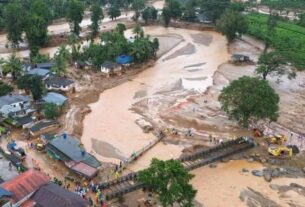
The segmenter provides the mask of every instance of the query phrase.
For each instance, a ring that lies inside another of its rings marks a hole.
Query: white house
[[[45,80],[45,84],[47,89],[50,90],[60,91],[64,91],[66,92],[71,90],[74,86],[74,81],[61,77],[49,77],[49,78]]]
[[[114,62],[106,62],[102,64],[101,67],[101,72],[106,74],[115,73],[120,73],[122,69],[122,66],[121,65]]]
[[[1,96],[0,99],[0,113],[4,115],[5,117],[10,116],[23,116],[31,112],[30,105],[30,98],[27,96],[16,94],[9,94],[11,95]]]

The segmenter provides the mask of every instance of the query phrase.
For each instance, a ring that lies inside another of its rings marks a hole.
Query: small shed
[[[233,54],[231,57],[232,62],[235,63],[249,62],[250,60],[249,56],[244,55],[240,54]]]
[[[27,74],[32,75],[38,76],[42,78],[44,81],[47,77],[48,79],[48,77],[51,73],[49,70],[41,68],[35,68],[27,72]]]
[[[121,65],[115,62],[106,61],[108,62],[104,62],[101,66],[101,72],[106,74],[115,73],[120,73],[122,69]]]
[[[116,63],[121,64],[119,65],[129,66],[133,61],[133,57],[129,55],[121,55],[116,58]]]
[[[59,128],[60,126],[60,125],[57,121],[53,120],[44,120],[39,122],[38,122],[33,125],[29,130],[30,135],[34,137],[36,136],[40,136],[42,134],[48,133],[54,131],[54,130]]]
[[[43,101],[47,103],[51,103],[55,104],[60,107],[64,105],[67,100],[67,99],[68,98],[63,95],[58,93],[52,92],[47,93],[43,98],[42,96],[42,99]]]

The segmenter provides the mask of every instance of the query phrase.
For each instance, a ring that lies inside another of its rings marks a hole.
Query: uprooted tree
[[[275,92],[269,85],[267,81],[258,78],[252,77],[244,76],[236,80],[232,81],[229,86],[225,87],[218,98],[221,104],[221,108],[232,118],[236,119],[241,124],[245,127],[247,127],[250,120],[256,121],[262,119],[268,119],[271,121],[276,121],[278,117],[278,110],[279,96]]]
[[[189,207],[193,206],[193,200],[195,196],[197,191],[193,189],[192,185],[188,183],[194,176],[188,172],[179,161],[173,160],[164,161],[156,159],[153,159],[151,163],[149,168],[146,169],[139,172],[139,180],[152,190],[157,196],[162,206],[171,206],[174,204],[178,204],[182,207]]]

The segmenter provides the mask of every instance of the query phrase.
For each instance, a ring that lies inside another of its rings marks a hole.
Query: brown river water
[[[134,152],[142,148],[155,138],[152,134],[144,134],[141,129],[135,122],[141,116],[129,110],[131,106],[142,98],[134,98],[136,93],[140,91],[145,91],[145,98],[154,97],[162,88],[171,83],[181,80],[184,88],[191,91],[202,92],[212,84],[212,76],[220,64],[228,60],[229,56],[226,47],[226,38],[215,32],[200,32],[191,30],[157,27],[145,27],[145,33],[155,36],[163,35],[160,38],[160,49],[163,53],[167,50],[168,52],[159,58],[155,65],[142,72],[134,79],[109,90],[104,91],[100,96],[99,101],[90,105],[92,112],[85,117],[83,135],[81,139],[85,147],[89,151],[99,151],[99,156],[101,160],[105,161],[118,162],[118,157],[128,157]],[[156,157],[162,159],[177,158],[181,153],[183,146],[160,143],[130,167],[134,170],[140,169],[148,165],[152,157]],[[200,70],[193,72],[186,71],[184,67],[195,64],[199,64]],[[95,140],[94,144],[98,144],[98,141],[104,143],[103,149],[96,149],[92,141]],[[130,31],[126,31],[126,35],[130,35]],[[182,41],[177,45],[178,40]]]

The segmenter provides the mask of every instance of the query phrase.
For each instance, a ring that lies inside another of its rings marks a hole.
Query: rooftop
[[[36,75],[42,77],[44,77],[50,73],[50,71],[46,69],[40,68],[35,68],[31,70],[27,73],[30,75]]]
[[[12,95],[1,96],[0,99],[0,108],[6,105],[9,105],[14,103],[23,102],[27,102],[29,101],[29,97],[24,95],[16,94],[14,94]]]
[[[114,62],[108,61],[107,61],[103,63],[102,66],[102,67],[110,69],[114,69],[120,66],[119,65],[119,64]]]
[[[32,132],[36,132],[48,127],[51,126],[58,124],[58,122],[54,120],[43,120],[45,121],[41,121],[32,126],[30,129]]]
[[[37,68],[48,69],[48,70],[52,68],[54,65],[55,64],[51,62],[48,62],[44,63],[38,63],[35,65]]]
[[[68,98],[63,95],[58,93],[52,92],[50,92],[48,93],[41,99],[47,103],[53,103],[59,106],[61,106],[65,103],[67,99]]]
[[[39,206],[48,207],[86,207],[88,204],[84,199],[75,193],[70,192],[53,183],[48,183],[40,188],[31,198],[32,201],[36,202]]]
[[[46,84],[49,85],[57,87],[63,86],[67,86],[72,84],[73,83],[75,82],[71,80],[63,77],[51,77],[46,80],[45,81]]]
[[[52,140],[49,142],[49,146],[50,145],[58,150],[75,162],[82,162],[92,167],[97,168],[101,165],[99,161],[93,156],[85,151],[85,149],[80,146],[80,142],[75,138],[69,135],[65,134],[62,135],[58,136],[57,136]]]
[[[46,175],[38,171],[34,170],[28,170],[28,171],[22,174],[21,174],[15,178],[2,184],[2,186],[4,189],[13,193],[12,198],[13,203],[15,203],[21,200],[30,194],[34,192],[40,188],[43,185],[49,182],[50,178]]]

